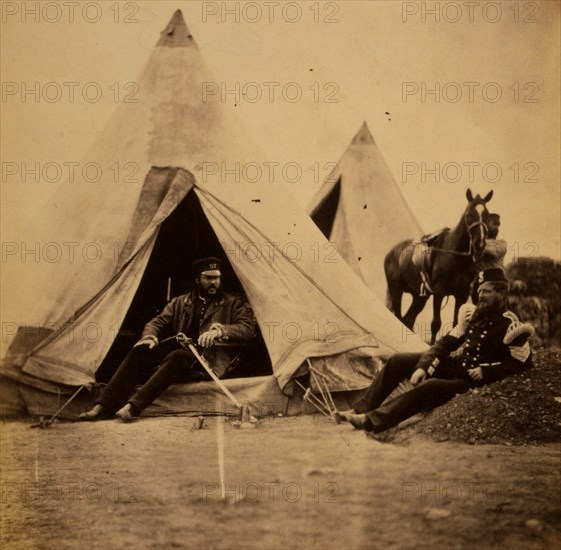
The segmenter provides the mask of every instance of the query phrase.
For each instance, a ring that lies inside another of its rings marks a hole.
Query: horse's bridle
[[[471,255],[474,262],[476,261],[474,256],[473,247],[473,240],[471,230],[475,227],[482,226],[484,233],[484,239],[486,239],[488,232],[488,226],[482,220],[478,220],[467,226],[467,230],[470,239],[469,250],[469,254]],[[464,216],[464,219],[467,225],[467,221]]]

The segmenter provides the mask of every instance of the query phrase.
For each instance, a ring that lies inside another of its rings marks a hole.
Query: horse
[[[476,263],[481,259],[485,247],[488,228],[487,224],[489,213],[485,204],[494,196],[492,189],[483,199],[479,194],[474,198],[470,189],[467,189],[466,196],[468,204],[460,220],[454,229],[446,229],[431,237],[428,242],[423,241],[406,240],[393,247],[384,258],[384,269],[388,288],[387,293],[387,308],[405,325],[413,331],[416,318],[423,309],[430,295],[433,294],[433,318],[431,324],[431,345],[435,342],[436,336],[441,327],[441,305],[444,297],[452,295],[455,299],[454,318],[453,325],[457,325],[459,308],[469,297],[470,285],[476,274]],[[404,291],[413,296],[412,304],[405,315],[401,316],[401,302]]]

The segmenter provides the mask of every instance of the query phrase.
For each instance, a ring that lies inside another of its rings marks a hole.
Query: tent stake
[[[54,414],[51,418],[46,421],[41,421],[38,423],[31,425],[30,428],[40,428],[44,429],[50,427],[50,426],[58,415],[62,412],[78,394],[86,385],[81,385],[75,392]]]

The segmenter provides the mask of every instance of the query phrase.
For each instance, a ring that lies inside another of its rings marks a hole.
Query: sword
[[[198,351],[193,344],[193,341],[182,333],[178,333],[175,337],[178,343],[183,346],[187,346],[196,358],[211,377],[218,386],[224,393],[234,404],[237,408],[241,409],[243,408],[243,404],[239,402],[212,370],[206,360]]]

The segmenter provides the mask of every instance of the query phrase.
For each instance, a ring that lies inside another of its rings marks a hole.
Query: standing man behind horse
[[[496,381],[511,375],[516,374],[531,366],[531,351],[527,340],[535,331],[528,323],[520,323],[516,316],[506,308],[509,284],[502,269],[489,269],[481,273],[481,282],[479,286],[479,304],[475,309],[469,304],[463,305],[460,311],[460,321],[452,331],[440,339],[425,353],[403,353],[393,355],[352,411],[339,413],[341,419],[348,421],[356,428],[379,434],[417,413],[437,407],[473,387]],[[402,380],[409,378],[414,388],[386,402],[385,401]],[[462,346],[459,355],[451,358],[450,354]],[[383,436],[376,438],[383,440]]]
[[[487,224],[488,230],[486,244],[481,258],[476,264],[479,273],[484,270],[494,268],[503,270],[504,260],[507,250],[507,242],[502,239],[497,239],[500,225],[500,215],[496,213],[489,213]],[[478,303],[478,276],[472,282],[471,297],[473,305]]]

